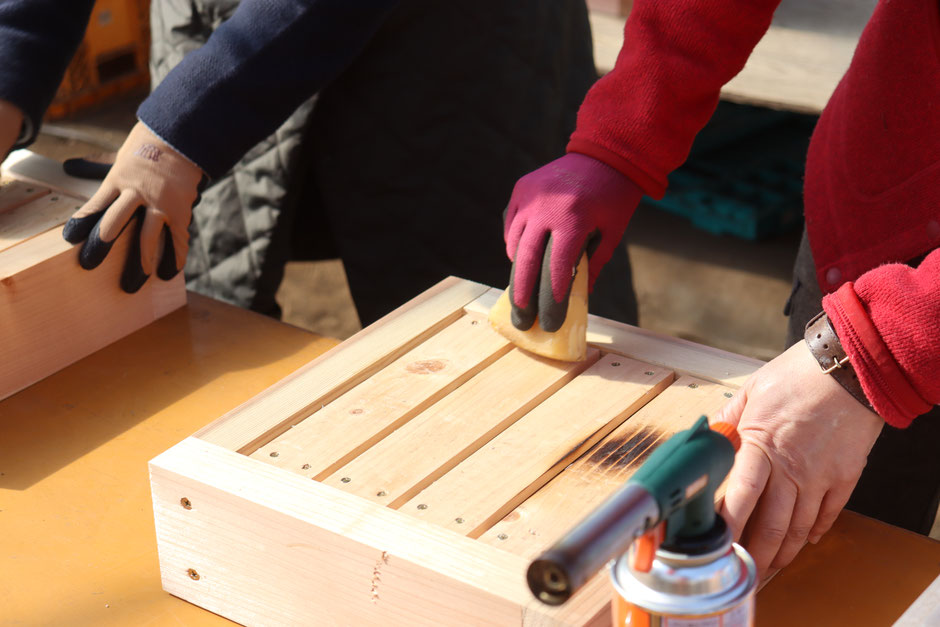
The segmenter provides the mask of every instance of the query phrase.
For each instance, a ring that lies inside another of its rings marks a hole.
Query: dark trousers
[[[935,406],[930,412],[917,418],[910,427],[901,430],[885,425],[869,456],[868,462],[847,506],[851,510],[894,525],[925,535],[930,532],[940,501],[940,407]],[[815,267],[805,230],[794,266],[794,287],[785,311],[789,318],[787,347],[802,340],[806,323],[822,309],[822,294],[816,278]]]

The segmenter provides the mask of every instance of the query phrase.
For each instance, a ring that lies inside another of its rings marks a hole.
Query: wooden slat
[[[740,387],[748,377],[765,362],[625,324],[589,315],[588,332],[588,343],[606,352],[612,352],[644,362],[674,369],[678,373],[685,374],[733,387]],[[500,289],[492,289],[466,307],[467,311],[487,314],[501,293]]]
[[[677,431],[690,427],[702,414],[711,415],[725,403],[733,392],[730,388],[687,376],[682,376],[601,442],[481,536],[480,541],[532,559],[559,538],[625,482],[642,463],[655,446]]]
[[[61,193],[43,195],[4,213],[0,208],[0,252],[19,244],[37,235],[63,225],[75,211],[82,206],[83,200]]]
[[[401,510],[454,531],[477,537],[511,511],[668,386],[674,378],[672,371],[613,355],[605,355],[600,361],[520,420],[504,430],[488,444],[413,498]]]
[[[191,437],[151,461],[150,468],[158,549],[164,588],[172,594],[244,624],[288,625],[309,624],[361,625],[374,624],[429,625],[581,625],[600,616],[602,598],[587,596],[560,611],[538,604],[524,585],[525,560],[373,503]]]
[[[129,231],[119,238],[105,261],[94,271],[85,271],[77,263],[77,247],[63,241],[60,228],[56,228],[0,253],[0,400],[122,337],[185,304],[186,295],[182,273],[169,282],[152,278],[133,296],[120,290],[118,279],[123,267],[130,235]]]
[[[320,406],[328,404],[344,393],[463,315],[463,307],[489,289],[483,285],[451,277],[356,334],[337,347],[198,432],[195,436],[229,449],[250,453],[279,435]]]
[[[332,402],[317,410],[292,428],[251,454],[252,457],[311,478],[322,479],[455,390],[465,382],[512,349],[511,343],[489,329],[484,317],[471,314],[456,321]],[[393,461],[399,464],[403,458],[400,454]],[[414,453],[412,442],[407,452]]]
[[[562,362],[539,357],[515,348],[455,391],[401,428],[357,459],[338,470],[325,480],[327,484],[346,489],[366,498],[395,507],[399,506],[534,408],[588,367],[600,356],[596,350],[591,350],[586,361],[578,363]],[[485,334],[498,335],[489,328],[484,328]]]
[[[51,190],[49,188],[6,177],[0,177],[0,217],[22,205],[48,194]]]

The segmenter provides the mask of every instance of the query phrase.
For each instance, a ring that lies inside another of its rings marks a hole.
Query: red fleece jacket
[[[850,67],[821,116],[809,148],[804,196],[807,228],[821,289],[829,293],[822,302],[857,372],[863,388],[878,413],[894,426],[903,427],[940,401],[940,291],[940,250],[930,254],[917,269],[898,264],[940,247],[940,13],[937,0],[881,1],[864,31]],[[664,195],[668,174],[686,159],[694,137],[716,108],[721,87],[742,69],[749,54],[766,31],[779,0],[636,0],[625,29],[625,40],[614,70],[597,82],[584,101],[567,150],[594,157],[623,172],[656,199]]]

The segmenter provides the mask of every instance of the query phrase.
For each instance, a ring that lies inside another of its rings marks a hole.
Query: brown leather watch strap
[[[804,337],[811,353],[818,362],[823,373],[832,375],[849,393],[870,410],[874,411],[863,391],[855,371],[837,335],[831,325],[825,312],[821,312],[807,324]]]

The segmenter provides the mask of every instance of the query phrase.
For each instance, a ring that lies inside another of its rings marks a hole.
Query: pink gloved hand
[[[537,315],[541,329],[551,332],[560,328],[565,319],[574,270],[584,251],[589,255],[589,289],[592,289],[600,270],[610,259],[644,192],[628,178],[603,162],[578,153],[570,153],[522,177],[516,184],[507,211],[504,230],[508,256],[513,262],[509,288],[513,325],[522,330],[530,329]]]

